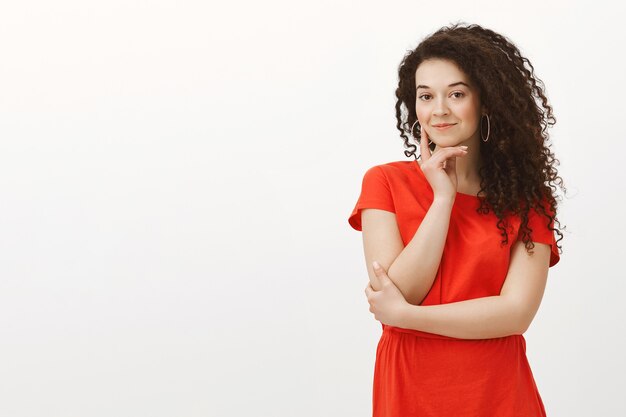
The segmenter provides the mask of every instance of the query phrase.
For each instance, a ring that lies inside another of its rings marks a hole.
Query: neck
[[[461,157],[456,157],[456,171],[458,183],[460,189],[474,188],[478,188],[481,180],[479,172],[479,169],[482,165],[480,150],[480,143],[475,138],[471,138],[475,140],[468,140],[458,144],[459,146],[464,145],[468,146],[468,153]],[[434,154],[440,150],[439,146],[435,146]]]
[[[477,149],[472,152],[471,150],[464,156],[456,159],[456,168],[457,178],[460,184],[480,183],[479,167],[481,166],[480,161],[480,154]]]

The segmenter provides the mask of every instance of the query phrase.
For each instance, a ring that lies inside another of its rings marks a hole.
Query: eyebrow
[[[458,82],[453,83],[447,86],[449,87],[453,87],[457,85],[464,85],[469,88],[469,85],[464,82],[460,81]],[[416,90],[420,89],[421,88],[428,89],[431,87],[424,85],[418,85],[416,88]]]

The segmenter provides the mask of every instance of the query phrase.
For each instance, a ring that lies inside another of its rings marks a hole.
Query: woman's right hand
[[[428,135],[421,125],[421,138],[420,142],[421,158],[421,169],[433,190],[434,197],[455,200],[457,189],[456,158],[461,157],[467,154],[467,150],[463,146],[447,147],[441,147],[435,153],[431,154],[428,144],[429,139]]]

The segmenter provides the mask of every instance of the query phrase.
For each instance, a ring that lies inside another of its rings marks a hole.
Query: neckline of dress
[[[459,197],[471,200],[477,201],[483,198],[476,195],[463,193],[457,191],[456,193],[456,197]],[[416,167],[416,171],[418,171],[420,175],[426,183],[430,186],[427,179],[424,174],[419,164],[418,160],[414,160],[414,163]]]

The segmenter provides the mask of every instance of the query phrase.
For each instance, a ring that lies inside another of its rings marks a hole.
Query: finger
[[[423,126],[420,125],[421,138],[420,141],[420,150],[422,162],[427,161],[431,156],[430,148],[428,146],[428,142],[429,140],[428,135],[423,127]]]
[[[431,157],[432,161],[432,165],[444,167],[445,168],[444,162],[453,158],[463,156],[468,152],[460,147],[445,147],[447,148],[442,148],[437,152],[433,153]]]
[[[373,261],[372,265],[376,276],[381,284],[384,284],[386,280],[389,280],[386,270],[376,261]]]
[[[445,160],[446,164],[444,168],[448,173],[455,173],[456,169],[456,156],[453,156],[452,158]]]
[[[382,267],[379,265],[377,261],[373,261],[372,264],[372,268],[376,276],[380,276],[381,270],[382,272]]]
[[[377,269],[377,271],[375,267],[375,270],[380,283],[383,287],[388,285],[391,281],[386,271],[381,267]]]
[[[387,274],[386,271],[381,268],[380,269],[378,272],[378,276],[380,279],[380,281],[381,285],[385,285],[390,279]]]

